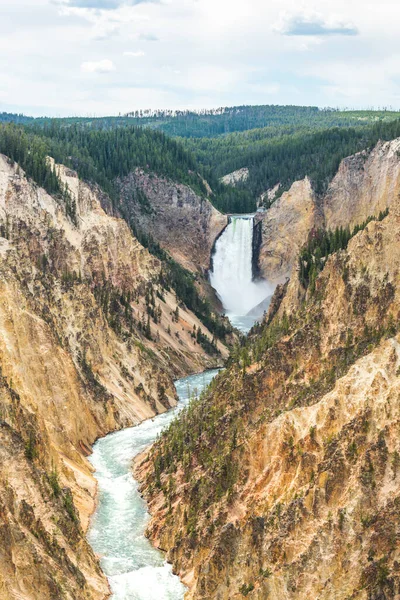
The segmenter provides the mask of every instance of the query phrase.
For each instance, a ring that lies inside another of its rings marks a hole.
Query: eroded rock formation
[[[316,281],[313,293],[302,288],[295,274],[287,286],[279,286],[265,324],[259,327],[245,350],[233,357],[232,366],[219,376],[202,404],[198,405],[135,465],[153,516],[147,532],[155,544],[167,549],[169,558],[189,588],[187,599],[287,599],[353,600],[396,599],[400,591],[400,547],[399,542],[400,466],[400,200],[392,197],[389,217],[371,223],[351,240],[347,249],[331,256]],[[187,442],[181,447],[181,435]]]
[[[207,331],[195,316],[177,303],[174,292],[163,289],[159,276],[163,265],[138,243],[123,220],[108,216],[100,206],[101,192],[81,182],[74,172],[57,165],[57,170],[69,190],[76,207],[76,219],[67,218],[64,203],[27,180],[19,167],[0,155],[0,595],[2,600],[105,599],[109,592],[107,582],[84,535],[94,505],[95,481],[86,457],[95,438],[163,411],[176,403],[173,378],[215,364],[215,358],[207,355],[193,334],[194,328]],[[228,351],[218,343],[223,357]]]
[[[193,272],[205,275],[209,267],[211,251],[215,240],[227,224],[227,217],[216,210],[208,200],[197,195],[190,187],[170,181],[154,174],[138,169],[120,182],[122,202],[128,209],[137,228],[151,236],[183,266]],[[142,192],[141,196],[137,196],[137,190]]]
[[[221,179],[222,182],[227,185],[231,185],[235,186],[238,183],[243,182],[247,180],[249,176],[249,169],[246,167],[239,169],[223,176]]]
[[[290,273],[297,259],[299,250],[306,242],[310,231],[322,227],[333,230],[337,227],[353,227],[362,223],[370,216],[376,216],[392,204],[400,192],[400,160],[399,155],[400,139],[387,142],[381,142],[370,152],[363,152],[347,158],[342,161],[336,175],[330,183],[326,193],[320,198],[316,198],[308,179],[294,183],[288,192],[283,193],[267,212],[256,215],[258,220],[262,220],[263,242],[259,257],[259,268],[264,277],[271,281],[280,282]]]
[[[306,178],[293,184],[288,192],[284,193],[279,199],[275,201],[266,213],[257,213],[256,222],[262,221],[262,242],[260,250],[258,263],[261,274],[270,281],[279,281],[290,274],[292,266],[297,258],[300,249],[304,244],[312,227],[323,225],[323,217],[317,205],[317,200],[312,188],[310,180]]]

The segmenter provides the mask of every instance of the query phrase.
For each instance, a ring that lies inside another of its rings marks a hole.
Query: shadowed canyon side
[[[301,248],[306,242],[312,229],[324,228],[333,230],[338,227],[354,227],[372,216],[376,216],[390,206],[400,192],[400,160],[398,152],[400,148],[400,138],[389,142],[380,142],[369,152],[365,151],[344,159],[341,163],[337,173],[330,183],[327,190],[321,197],[317,197],[308,178],[293,183],[289,191],[283,193],[265,213],[257,213],[256,219],[262,223],[262,242],[259,259],[259,267],[261,275],[273,282],[280,282],[291,273],[292,267],[296,262]]]
[[[195,273],[199,273],[205,276],[209,265],[209,258],[215,240],[227,224],[227,217],[214,208],[209,199],[202,198],[186,185],[176,183],[151,173],[147,173],[140,169],[137,169],[119,181],[119,187],[121,191],[121,200],[126,210],[132,217],[136,226],[144,233],[151,236],[178,262],[184,267]],[[136,192],[140,189],[141,195]]]
[[[154,543],[168,551],[168,556],[189,590],[186,597],[198,600],[254,598],[345,600],[395,599],[400,592],[399,508],[400,504],[400,278],[400,201],[397,195],[391,198],[389,215],[381,221],[373,221],[351,239],[346,249],[331,255],[316,280],[314,289],[304,287],[295,273],[287,285],[278,287],[265,322],[256,328],[245,345],[232,355],[230,367],[220,374],[201,403],[194,404],[134,467],[153,516],[147,531]]]
[[[95,482],[87,457],[94,439],[111,431],[137,423],[176,404],[175,378],[219,364],[229,352],[220,340],[210,346],[213,335],[177,298],[173,290],[162,285],[162,263],[139,244],[123,220],[108,216],[99,205],[104,195],[97,187],[83,184],[74,172],[61,166],[55,167],[76,209],[75,217],[67,217],[62,198],[51,195],[26,178],[20,166],[0,155],[0,446],[0,597],[5,600],[67,599],[99,600],[109,596],[108,583],[84,535],[94,506]]]

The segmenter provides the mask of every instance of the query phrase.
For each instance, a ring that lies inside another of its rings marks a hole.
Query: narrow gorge
[[[178,140],[148,128],[111,120],[45,122],[0,124],[0,599],[10,600],[262,600],[396,600],[400,595],[400,150],[399,125],[381,116],[375,125],[347,127],[349,116],[328,115],[330,125],[323,132],[304,129],[311,113],[288,135],[287,109],[282,106],[282,121],[271,129]],[[180,133],[204,125],[199,116],[178,116],[186,122]],[[242,175],[225,178],[223,164]],[[169,119],[164,115],[152,124],[163,127]],[[240,120],[250,107],[233,111]],[[229,114],[205,115],[208,128],[213,118]]]
[[[217,376],[208,392],[165,431],[147,454],[136,460],[135,470],[152,516],[146,532],[156,546],[164,549],[188,591],[185,598],[196,600],[239,600],[244,597],[256,600],[301,600],[312,597],[327,600],[394,600],[400,592],[399,507],[400,498],[399,339],[400,158],[397,151],[399,140],[379,144],[370,153],[345,159],[325,195],[317,197],[309,179],[296,183],[261,217],[263,233],[260,261],[261,271],[278,284],[265,319],[253,329],[249,338],[232,352],[227,368]],[[239,278],[239,262],[230,245],[238,230],[242,246],[250,247],[244,221],[218,240]],[[299,251],[306,244],[313,248],[310,263],[299,263]],[[233,280],[233,293],[226,298],[235,311],[241,295]],[[302,275],[310,265],[318,265],[312,281]],[[215,288],[226,274],[217,263]],[[355,192],[349,195],[349,182],[353,182]]]
[[[90,460],[95,469],[94,475],[98,482],[98,501],[89,532],[88,539],[94,550],[101,558],[101,565],[110,582],[112,597],[116,600],[183,600],[185,589],[160,552],[153,548],[144,535],[148,516],[147,510],[131,472],[132,459],[144,451],[174,419],[179,411],[183,409],[203,391],[219,371],[211,370],[175,381],[179,401],[176,407],[135,427],[112,433],[96,442]],[[270,299],[271,287],[264,281],[253,282],[253,239],[254,215],[229,217],[229,223],[216,240],[211,261],[210,280],[232,324],[243,332],[248,332],[255,321],[261,317]]]

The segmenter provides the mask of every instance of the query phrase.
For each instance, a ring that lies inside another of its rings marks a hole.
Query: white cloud
[[[112,61],[108,59],[105,59],[97,61],[86,61],[81,64],[81,71],[85,73],[108,73],[115,70],[115,67]]]
[[[137,57],[141,57],[145,56],[145,52],[140,50],[141,51],[124,51],[123,54],[124,56]]]
[[[139,39],[142,41],[147,41],[154,42],[159,41],[159,38],[155,35],[151,33],[142,33],[139,35]]]
[[[87,29],[85,33],[85,37],[97,41],[106,41],[110,38],[114,37],[126,38],[137,24],[148,21],[148,15],[142,12],[138,8],[133,6],[123,5],[113,10],[100,9],[96,10],[89,8],[66,5],[62,5],[58,9],[60,17],[73,17],[78,18],[87,23]]]
[[[225,105],[274,103],[279,104],[343,105],[362,106],[374,104],[400,106],[400,79],[398,30],[400,3],[390,0],[379,3],[369,2],[367,11],[361,0],[295,0],[169,0],[135,3],[129,0],[1,0],[0,39],[0,107],[37,114],[116,114],[139,108],[199,108]],[[357,29],[359,35],[349,35]]]
[[[76,8],[81,8],[93,10],[106,10],[110,11],[119,8],[122,4],[131,5],[136,5],[146,1],[158,1],[156,0],[51,0],[56,4],[68,6]]]
[[[278,33],[289,36],[326,36],[337,35],[354,36],[359,34],[358,30],[353,23],[347,22],[343,19],[332,16],[325,17],[319,13],[312,11],[304,11],[291,14],[285,12],[281,13],[279,21],[274,25],[273,29]]]
[[[222,68],[217,66],[207,65],[199,65],[188,69],[184,76],[184,80],[187,86],[190,89],[196,92],[204,93],[205,92],[209,93],[213,91],[218,93],[227,92],[238,83],[241,77],[239,70],[228,68]]]

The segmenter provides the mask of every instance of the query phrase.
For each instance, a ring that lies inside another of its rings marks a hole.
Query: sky
[[[354,108],[387,107],[400,108],[400,38],[398,34],[400,3],[353,0],[320,1],[260,0],[0,0],[0,111],[19,112],[35,116],[97,116],[122,114],[137,109],[196,109],[247,104],[289,104]]]

